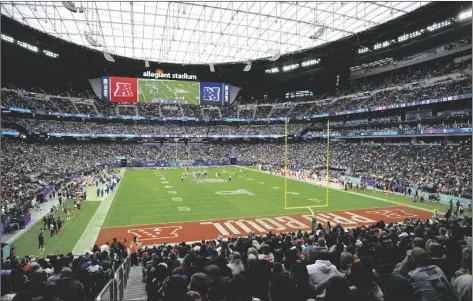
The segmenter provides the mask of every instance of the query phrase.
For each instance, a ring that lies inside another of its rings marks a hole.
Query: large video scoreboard
[[[119,103],[155,103],[207,105],[216,105],[218,106],[230,104],[230,85],[225,83],[188,81],[178,80],[133,78],[123,77],[108,77],[102,77],[102,96],[104,101]]]

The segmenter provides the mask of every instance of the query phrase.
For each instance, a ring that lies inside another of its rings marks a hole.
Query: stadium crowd
[[[2,89],[2,106],[28,109],[45,112],[58,112],[90,114],[94,115],[99,114],[108,116],[115,115],[130,115],[175,117],[222,118],[260,118],[307,115],[336,112],[365,108],[418,101],[434,98],[471,93],[471,73],[463,72],[472,66],[470,61],[454,65],[439,65],[442,67],[426,67],[425,71],[415,71],[402,75],[396,75],[393,80],[390,76],[379,83],[374,80],[340,91],[335,95],[331,96],[327,94],[316,95],[292,106],[273,103],[253,106],[242,105],[230,108],[208,108],[194,105],[166,104],[145,104],[141,103],[134,105],[104,104],[103,101],[81,100],[62,98],[50,95],[46,96],[40,96],[21,90],[9,91]],[[425,79],[430,79],[437,76],[462,73],[463,77],[452,79],[447,79],[434,83],[411,86],[399,86],[400,81],[395,78],[405,78],[413,82],[412,75],[416,80]],[[436,73],[437,68],[444,71]],[[364,95],[353,94],[359,92]]]
[[[465,301],[472,299],[471,218],[457,220],[453,219],[440,221],[407,219],[400,223],[386,223],[381,221],[373,225],[344,230],[343,225],[315,224],[312,232],[253,234],[240,238],[219,239],[194,243],[169,244],[142,249],[139,253],[142,259],[143,276],[149,301],[162,300],[207,300],[211,301],[230,300],[304,300],[313,299],[327,301],[357,300],[364,301],[432,301],[436,300]]]
[[[128,256],[127,246],[117,242],[111,244],[109,248],[100,250],[95,249],[80,256],[75,256],[71,253],[49,255],[44,258],[28,256],[22,258],[16,257],[14,248],[5,261],[2,257],[1,272],[1,301],[77,301],[94,300],[105,285],[113,276],[114,272]]]
[[[1,180],[3,205],[5,209],[32,199],[47,186],[52,186],[70,176],[93,171],[104,164],[115,162],[115,156],[126,156],[129,163],[138,162],[148,162],[190,160],[228,160],[228,155],[233,152],[239,159],[251,164],[261,164],[272,169],[284,167],[284,145],[277,143],[206,144],[196,143],[182,144],[146,145],[135,143],[122,143],[118,146],[114,143],[87,143],[83,142],[67,143],[32,143],[17,139],[3,139],[2,144],[2,162],[3,172]],[[332,143],[330,150],[330,163],[347,168],[345,174],[386,183],[405,185],[416,185],[429,191],[440,190],[450,194],[466,196],[471,195],[471,147],[469,140],[460,145],[390,145],[378,143],[357,144],[353,143]],[[312,171],[324,177],[326,157],[326,144],[322,142],[302,142],[288,145],[288,166],[293,169],[303,169]],[[39,172],[38,176],[30,176]]]

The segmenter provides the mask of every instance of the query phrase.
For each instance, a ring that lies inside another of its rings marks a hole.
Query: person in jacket
[[[310,281],[314,287],[323,281],[333,276],[339,276],[343,277],[343,275],[337,271],[336,266],[331,263],[329,259],[330,259],[330,254],[327,252],[318,252],[312,249],[313,250],[309,250],[309,257],[311,257],[311,253],[314,252],[318,253],[317,255],[317,259],[314,264],[308,265],[307,269],[309,276]]]
[[[45,276],[44,272],[40,270],[36,270],[29,276],[29,280],[25,282],[25,290],[33,297],[40,297],[44,296],[45,292],[46,284],[44,280]]]
[[[71,268],[63,268],[61,272],[61,279],[58,281],[56,286],[57,290],[57,297],[62,300],[73,301],[84,301],[86,297],[84,286],[79,282],[73,279],[73,274]]]
[[[353,293],[352,298],[356,300],[373,301],[384,301],[384,296],[379,286],[375,283],[374,278],[374,274],[370,267],[361,261],[357,261],[351,266],[347,273],[347,277],[349,281],[350,285],[350,289]]]
[[[445,301],[450,300],[454,300],[452,289],[442,270],[438,267],[430,264],[431,260],[428,254],[424,249],[418,248],[414,248],[411,253],[411,259],[416,268],[408,273],[408,279],[416,296],[422,300],[440,300]]]

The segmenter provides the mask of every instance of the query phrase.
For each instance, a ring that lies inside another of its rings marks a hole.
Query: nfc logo
[[[125,83],[117,82],[116,85],[116,89],[114,92],[114,96],[127,97],[132,97],[134,96],[131,88],[131,84],[129,83]]]
[[[206,101],[211,101],[216,102],[220,101],[220,87],[203,87],[203,100]]]

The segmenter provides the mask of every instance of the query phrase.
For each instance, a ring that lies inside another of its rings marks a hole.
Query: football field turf
[[[95,241],[98,245],[111,241],[115,237],[121,240],[126,236],[130,241],[135,235],[146,245],[215,239],[219,236],[225,237],[246,235],[250,231],[260,234],[270,230],[274,232],[291,232],[310,229],[312,214],[308,207],[314,212],[316,220],[325,225],[328,220],[333,225],[338,221],[344,226],[353,227],[374,223],[380,220],[389,221],[403,221],[406,217],[431,218],[433,209],[445,212],[447,207],[443,204],[413,203],[411,198],[389,194],[385,196],[380,192],[373,193],[371,189],[365,192],[353,190],[347,192],[338,188],[329,188],[328,193],[328,205],[326,206],[327,190],[323,183],[315,184],[287,179],[287,206],[285,206],[285,179],[279,176],[272,175],[255,170],[236,167],[213,167],[209,168],[190,168],[182,182],[180,181],[185,169],[126,169],[119,184],[113,193],[98,201],[95,195],[95,187],[89,187],[88,198],[78,216],[72,216],[71,221],[65,223],[63,232],[51,239],[46,231],[45,245],[46,251],[37,250],[37,234],[42,225],[41,221],[33,226],[13,244],[19,256],[32,255],[65,254],[74,250],[78,255],[92,247]],[[193,177],[192,172],[208,170],[208,176]],[[109,208],[103,209],[106,202],[111,203]],[[215,177],[218,171],[221,178]],[[230,175],[233,181],[228,181]]]
[[[148,103],[153,102],[157,102],[157,100],[178,100],[182,99],[186,101],[187,104],[191,104],[200,105],[200,86],[199,82],[187,81],[161,80],[162,79],[138,79],[139,98],[139,102],[143,102]]]
[[[374,223],[382,219],[386,221],[401,221],[408,217],[431,218],[433,208],[445,210],[445,204],[417,204],[412,208],[412,200],[396,195],[385,196],[381,193],[352,191],[348,192],[334,188],[328,189],[328,206],[326,202],[327,191],[326,187],[291,179],[287,180],[287,197],[285,201],[285,178],[239,167],[213,168],[190,169],[181,181],[185,168],[173,169],[128,169],[122,179],[121,184],[101,229],[97,242],[111,241],[113,237],[127,237],[131,240],[135,235],[147,245],[206,239],[215,239],[219,236],[245,235],[250,231],[263,233],[269,230],[284,232],[310,229],[313,211],[318,222],[325,224],[327,220],[334,224],[339,221],[346,226],[353,226]],[[192,172],[208,170],[208,176],[193,177]],[[220,172],[220,178],[216,177],[216,172]],[[426,207],[422,211],[416,207]]]

